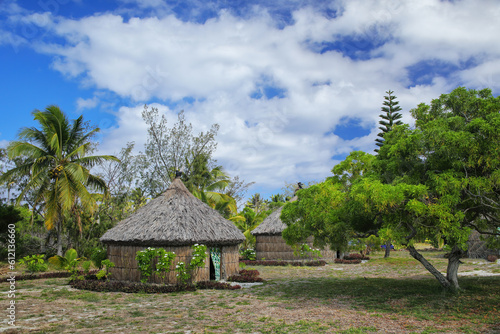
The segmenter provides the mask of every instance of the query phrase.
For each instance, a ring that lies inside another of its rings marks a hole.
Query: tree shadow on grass
[[[284,284],[270,284],[256,293],[262,295],[274,295],[284,300],[291,301],[295,299],[314,299],[327,303],[333,299],[347,301],[355,308],[362,308],[370,312],[388,312],[403,315],[412,315],[423,319],[448,318],[452,319],[457,316],[469,318],[476,318],[484,323],[493,323],[498,320],[498,313],[497,309],[500,302],[500,278],[494,277],[460,278],[461,291],[456,292],[448,291],[442,288],[434,278],[423,279],[357,278],[353,279],[323,278],[291,279]]]

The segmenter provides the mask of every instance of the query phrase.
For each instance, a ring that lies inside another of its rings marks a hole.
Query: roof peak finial
[[[300,182],[298,182],[297,185],[298,186],[295,190],[293,195],[295,196],[298,190],[303,189],[303,184]]]
[[[182,172],[178,170],[176,170],[175,173],[175,179],[180,179],[183,173],[184,172]]]

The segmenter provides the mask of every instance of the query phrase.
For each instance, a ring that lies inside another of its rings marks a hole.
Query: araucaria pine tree
[[[384,106],[380,109],[386,114],[382,114],[378,115],[383,119],[378,122],[382,126],[378,128],[382,131],[377,136],[381,138],[376,138],[376,145],[379,147],[382,147],[384,143],[384,135],[390,131],[394,125],[399,125],[403,122],[399,120],[403,116],[398,112],[402,110],[400,106],[399,107],[399,102],[395,100],[397,97],[393,95],[393,91],[390,90],[386,92],[387,96],[384,97],[385,101],[383,103]],[[375,151],[375,153],[379,151],[378,147]]]

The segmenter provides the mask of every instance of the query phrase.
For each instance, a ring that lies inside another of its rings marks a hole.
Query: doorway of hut
[[[210,250],[210,280],[220,281],[221,277],[221,271],[220,273],[221,265],[221,248],[219,247],[211,247]]]

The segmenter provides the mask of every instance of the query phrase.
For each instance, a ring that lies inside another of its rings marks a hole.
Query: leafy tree
[[[141,157],[132,153],[135,144],[132,142],[128,142],[125,147],[121,149],[118,155],[119,162],[111,161],[105,163],[102,167],[100,173],[101,178],[104,179],[109,189],[109,196],[101,196],[98,200],[100,204],[96,213],[98,223],[109,228],[125,218],[147,202],[147,197],[143,189],[137,187],[140,173],[139,161]],[[91,238],[97,238],[101,235],[95,235],[101,228],[94,227]],[[89,214],[90,222],[93,226],[95,222]]]
[[[11,142],[7,149],[9,158],[24,157],[24,163],[9,170],[0,177],[0,183],[8,182],[18,177],[29,175],[29,181],[23,189],[17,199],[18,204],[23,200],[28,191],[33,190],[36,203],[43,203],[45,223],[48,230],[56,228],[57,232],[57,253],[62,256],[62,241],[61,234],[63,229],[65,215],[72,211],[78,205],[94,211],[97,205],[95,199],[89,190],[107,191],[106,184],[101,178],[90,173],[90,168],[107,160],[117,160],[114,156],[100,155],[89,156],[93,149],[92,136],[100,130],[96,128],[87,132],[82,116],[70,123],[65,114],[56,106],[52,105],[47,107],[44,111],[35,110],[33,114],[34,118],[40,125],[40,129],[34,127],[22,129],[19,134],[19,140]]]
[[[234,176],[230,181],[228,185],[225,189],[225,193],[229,196],[233,198],[236,202],[239,208],[242,203],[245,196],[247,192],[249,187],[256,183],[252,182],[246,183],[245,180],[240,180],[239,176]]]
[[[447,274],[445,278],[435,275],[444,285],[459,288],[457,274],[461,256],[465,255],[468,237],[472,228],[493,237],[499,235],[500,187],[500,156],[498,152],[500,141],[500,97],[494,97],[489,89],[477,91],[459,87],[448,94],[444,94],[432,101],[430,105],[421,104],[410,112],[415,119],[415,129],[410,129],[406,126],[394,130],[388,136],[386,144],[380,151],[382,171],[386,180],[391,180],[393,184],[413,184],[427,187],[428,195],[419,201],[426,206],[416,218],[425,219],[425,227],[435,229],[433,234],[443,237],[452,249],[449,258]],[[420,230],[412,223],[408,228],[411,234],[416,234]],[[409,250],[415,258],[420,259],[419,255],[410,245]],[[430,271],[436,270],[422,261]]]
[[[9,224],[14,224],[16,232],[15,235],[16,255],[18,258],[27,255],[35,254],[47,251],[47,242],[44,242],[44,237],[46,237],[46,230],[43,225],[43,220],[38,216],[32,217],[31,211],[25,206],[6,205],[0,201],[0,259],[3,259],[7,257],[7,247],[8,237],[7,233]]]
[[[380,220],[375,219],[372,214],[366,212],[363,206],[351,192],[351,188],[362,178],[354,176],[349,182],[346,175],[352,174],[343,169],[337,168],[335,176],[297,192],[298,200],[294,202],[288,202],[282,210],[281,219],[287,226],[282,234],[288,245],[294,245],[305,242],[308,236],[314,236],[314,243],[321,248],[328,246],[333,250],[343,252],[347,251],[351,240],[363,238],[376,233],[381,224]],[[353,152],[350,161],[355,156],[360,157],[369,164],[372,156],[362,152]],[[355,169],[363,169],[362,162],[357,162]]]
[[[219,128],[219,124],[213,124],[208,132],[195,135],[193,133],[192,125],[186,122],[183,110],[178,115],[177,121],[171,129],[167,125],[167,120],[165,116],[160,114],[157,108],[149,109],[146,105],[142,114],[143,119],[149,127],[148,132],[148,138],[145,148],[145,152],[141,159],[141,166],[140,177],[143,189],[147,189],[147,193],[152,197],[159,195],[167,188],[171,181],[175,176],[175,171],[182,171],[187,175],[193,176],[193,170],[200,159],[207,159],[208,163],[207,166],[210,167],[216,163],[212,158],[212,154],[215,150],[217,145],[215,138]]]
[[[358,174],[359,164],[352,164],[352,158],[362,156],[358,154],[351,155],[346,161],[334,170],[335,176],[320,184],[298,192],[299,201],[287,204],[282,211],[282,220],[289,226],[282,234],[289,242],[297,242],[313,234],[318,242],[338,247],[357,234],[375,234],[382,229],[390,229],[391,235],[399,244],[406,245],[411,255],[421,263],[446,288],[459,289],[457,274],[460,262],[460,258],[464,256],[470,231],[474,229],[495,239],[500,233],[499,213],[500,209],[500,156],[497,151],[500,146],[500,97],[493,97],[489,88],[480,91],[457,88],[449,94],[444,94],[429,105],[422,104],[410,112],[416,121],[414,130],[405,124],[395,127],[384,136],[385,141],[371,167]],[[413,246],[413,242],[428,237],[444,238],[451,248],[446,275],[441,274]]]
[[[402,110],[400,106],[399,107],[399,102],[395,100],[397,97],[393,95],[393,91],[390,90],[385,93],[389,95],[384,97],[385,101],[383,103],[384,106],[380,109],[386,114],[380,114],[379,117],[383,119],[378,122],[382,126],[378,128],[381,130],[381,131],[375,141],[377,146],[382,147],[384,143],[384,138],[385,134],[392,130],[393,126],[404,124],[400,120],[403,116],[398,112]],[[379,149],[375,149],[375,152],[379,152]]]
[[[136,185],[139,174],[138,157],[132,154],[135,144],[134,142],[128,142],[120,151],[118,155],[119,162],[113,161],[108,161],[102,164],[100,173],[99,174],[106,182],[111,196],[129,195]]]

